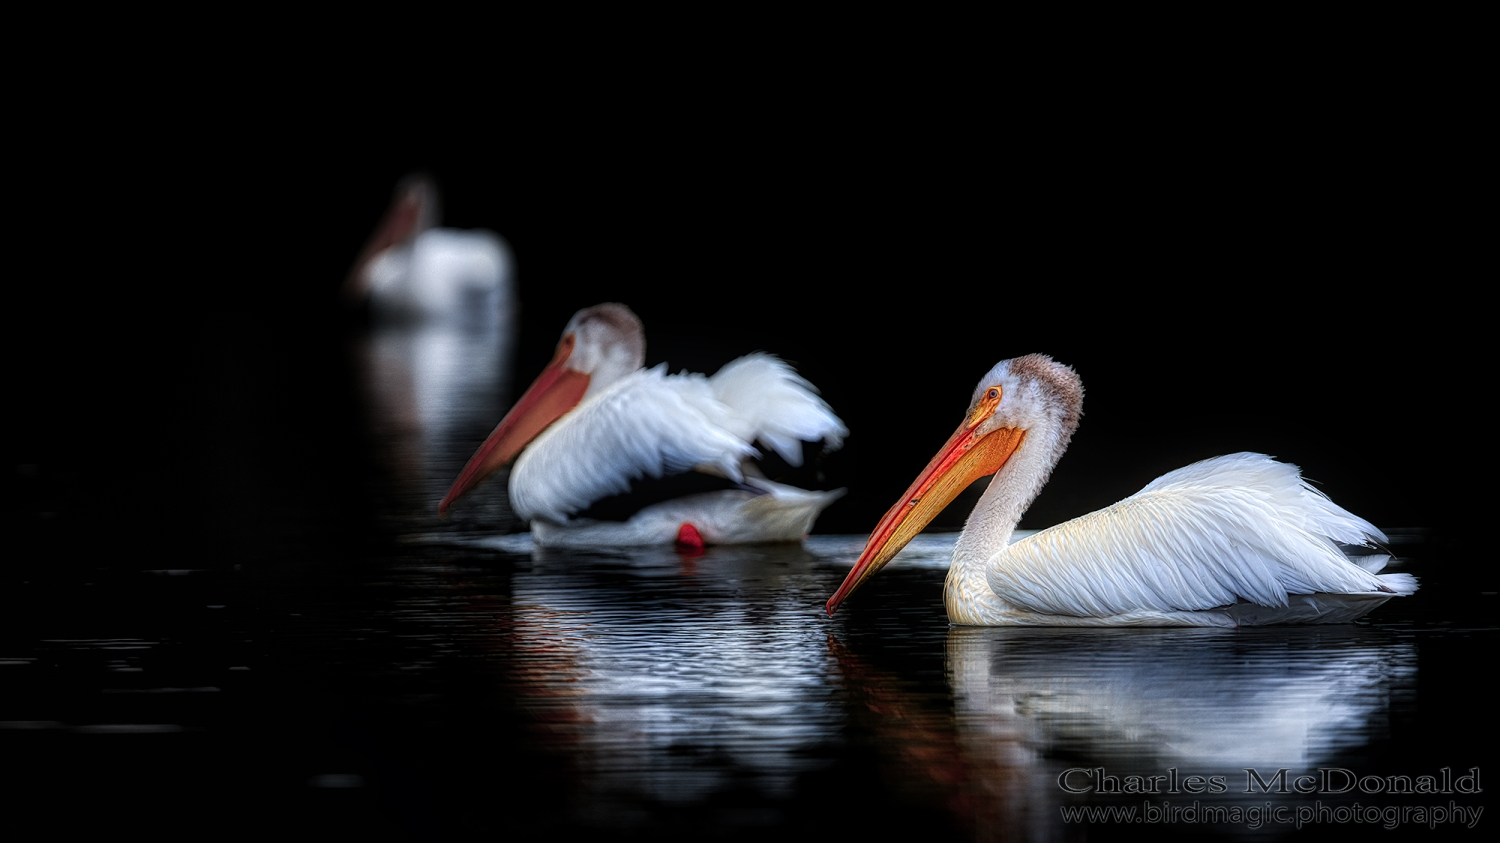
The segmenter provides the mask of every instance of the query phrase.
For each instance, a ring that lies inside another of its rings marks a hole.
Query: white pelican
[[[956,543],[943,594],[950,623],[981,626],[1242,626],[1281,623],[1350,622],[1394,596],[1414,593],[1417,582],[1407,574],[1376,575],[1389,557],[1377,554],[1350,560],[1337,544],[1367,546],[1386,537],[1368,522],[1344,510],[1302,480],[1298,468],[1259,454],[1243,453],[1208,459],[1161,476],[1131,498],[1011,543],[1012,532],[1066,448],[1081,416],[1083,385],[1072,368],[1035,354],[998,362],[978,384],[963,422],[873,532],[849,575],[826,605],[829,615],[861,583],[883,566],[972,481],[994,474]]]
[[[802,463],[802,442],[822,441],[827,448],[839,447],[848,431],[810,384],[777,358],[759,352],[734,360],[710,378],[699,374],[666,375],[665,364],[644,370],[644,337],[640,319],[626,306],[610,302],[581,310],[572,317],[549,364],[471,458],[438,508],[443,515],[457,498],[514,458],[509,480],[510,503],[518,516],[530,522],[535,543],[545,546],[634,546],[677,543],[691,546],[801,540],[820,512],[844,491],[810,491],[770,481],[750,461],[760,455],[753,443],[759,442],[794,467]],[[693,473],[722,477],[724,489],[701,492],[647,506],[622,522],[576,517],[601,500],[627,492],[635,480]]]
[[[498,235],[483,229],[466,230],[436,227],[439,216],[438,192],[434,184],[424,176],[412,174],[399,183],[392,204],[354,264],[343,289],[346,299],[355,304],[368,299],[377,322],[438,322],[484,325],[509,318],[512,289],[512,260],[508,247]]]

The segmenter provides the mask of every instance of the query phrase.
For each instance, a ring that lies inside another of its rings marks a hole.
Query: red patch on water
[[[681,553],[696,555],[703,553],[705,546],[705,542],[697,528],[690,523],[683,523],[680,527],[675,541],[676,549]]]

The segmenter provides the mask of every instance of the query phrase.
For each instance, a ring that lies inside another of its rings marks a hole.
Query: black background
[[[1039,350],[1078,368],[1088,391],[1081,431],[1022,526],[1042,527],[1118,500],[1165,471],[1211,455],[1253,449],[1296,463],[1336,501],[1385,528],[1427,527],[1433,537],[1471,548],[1488,469],[1479,350],[1488,322],[1475,118],[1396,76],[1358,96],[1274,98],[1249,86],[1152,98],[1121,86],[1078,99],[911,90],[836,96],[818,86],[781,99],[744,84],[716,98],[633,99],[624,87],[576,100],[437,99],[395,112],[304,90],[292,98],[249,94],[230,108],[158,103],[117,123],[108,112],[32,129],[22,184],[11,358],[19,431],[12,438],[22,533],[149,531],[163,521],[195,540],[226,541],[222,508],[359,513],[364,479],[345,342],[360,326],[339,309],[335,291],[403,175],[424,170],[441,185],[446,226],[491,228],[507,239],[517,259],[521,316],[515,377],[522,386],[544,365],[570,313],[603,300],[627,302],[647,324],[648,363],[705,372],[753,349],[778,353],[816,384],[853,433],[824,464],[826,484],[851,490],[817,525],[820,532],[866,532],[956,424],[978,377],[999,359]],[[268,502],[268,472],[305,474],[305,500]]]

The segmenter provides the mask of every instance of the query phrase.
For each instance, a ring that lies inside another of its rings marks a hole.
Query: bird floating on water
[[[1034,354],[999,362],[978,383],[963,422],[876,527],[850,573],[825,606],[829,615],[862,583],[882,567],[971,482],[993,474],[956,544],[943,592],[951,623],[981,626],[1243,626],[1285,623],[1335,623],[1353,621],[1394,596],[1412,594],[1418,586],[1410,574],[1378,574],[1390,558],[1380,553],[1351,558],[1339,545],[1373,548],[1387,538],[1369,522],[1342,509],[1302,479],[1298,468],[1261,454],[1239,453],[1205,460],[1168,473],[1121,502],[1010,543],[1012,533],[1065,450],[1079,423],[1084,388],[1075,370],[1044,355]]]
[[[440,216],[438,189],[430,179],[420,174],[403,179],[387,212],[354,263],[342,289],[346,300],[353,305],[367,301],[378,322],[399,324],[441,322],[482,327],[509,320],[513,306],[513,263],[509,249],[501,237],[488,230],[436,227]]]
[[[607,303],[579,310],[568,323],[552,360],[467,463],[438,508],[443,515],[461,495],[514,459],[509,479],[510,502],[517,515],[531,524],[533,540],[541,546],[614,546],[735,544],[801,540],[820,513],[845,491],[812,491],[769,480],[757,469],[758,443],[792,466],[802,465],[804,441],[837,449],[849,432],[814,388],[782,360],[759,352],[731,361],[712,376],[685,373],[668,375],[664,364],[645,370],[645,343],[641,320],[623,304]],[[620,521],[589,517],[589,511],[603,500],[627,493],[636,481],[688,474],[721,487],[651,503]]]

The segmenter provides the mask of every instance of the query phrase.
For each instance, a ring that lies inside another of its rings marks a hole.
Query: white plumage
[[[376,256],[366,269],[372,305],[381,316],[411,314],[426,318],[463,319],[465,314],[499,313],[506,304],[511,264],[509,253],[501,239],[489,231],[433,228],[416,235],[409,243],[388,249]]]
[[[1408,574],[1374,576],[1352,560],[1336,544],[1366,545],[1387,538],[1372,525],[1340,508],[1301,479],[1298,469],[1260,454],[1241,453],[1204,460],[1162,476],[1131,497],[997,550],[984,565],[985,581],[991,591],[1020,610],[1041,615],[1100,618],[1146,612],[1166,614],[1210,610],[1242,602],[1268,609],[1291,610],[1294,596],[1320,594],[1330,614],[1342,615],[1343,595],[1378,594],[1377,603],[1392,595],[1378,590],[1380,582],[1400,594],[1416,590]],[[1388,556],[1374,553],[1359,560],[1380,570]],[[1368,600],[1356,597],[1353,602],[1366,612]]]
[[[520,456],[512,472],[512,506],[523,519],[565,523],[571,515],[608,496],[628,492],[632,480],[688,472],[699,466],[715,466],[726,477],[741,480],[740,460],[757,455],[754,446],[713,421],[725,415],[727,409],[714,398],[704,378],[684,375],[667,376],[663,365],[634,372],[578,406],[563,422],[547,428]]]
[[[1209,459],[1166,474],[1125,500],[1010,544],[1014,528],[1065,449],[1081,415],[1082,385],[1073,370],[1039,354],[998,363],[978,386],[963,425],[876,529],[858,563],[828,606],[829,611],[893,555],[971,480],[994,474],[956,545],[944,592],[950,621],[974,625],[1167,625],[1220,626],[1350,621],[1396,595],[1415,592],[1415,578],[1402,574],[1376,575],[1389,558],[1378,553],[1351,559],[1339,545],[1372,547],[1386,537],[1370,523],[1340,508],[1302,479],[1297,468],[1260,454],[1242,453]]]
[[[512,509],[532,524],[534,537],[540,545],[635,545],[673,542],[688,524],[709,544],[798,540],[809,531],[818,514],[843,492],[811,492],[761,478],[752,460],[760,456],[756,443],[772,449],[793,467],[801,464],[803,440],[837,448],[848,431],[811,385],[777,357],[758,353],[736,359],[712,376],[685,373],[668,376],[664,365],[642,370],[644,341],[638,317],[621,304],[604,304],[578,311],[565,330],[556,357],[473,457],[441,506],[444,511],[458,496],[514,457],[509,486]],[[693,495],[646,507],[624,522],[586,521],[574,517],[599,500],[629,491],[633,481],[692,471],[719,475],[740,484],[740,488]]]

